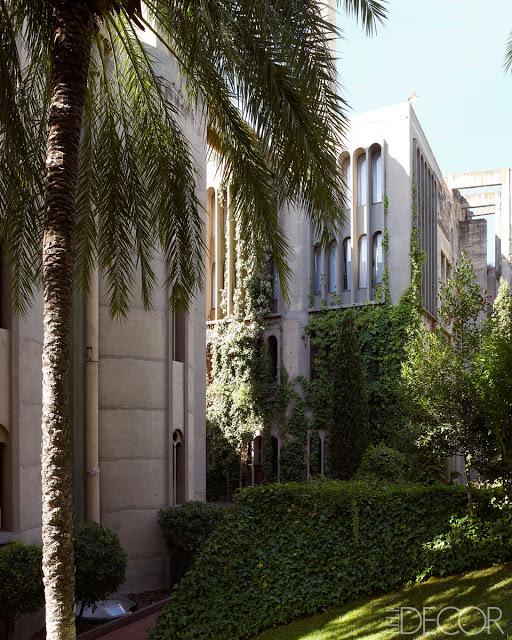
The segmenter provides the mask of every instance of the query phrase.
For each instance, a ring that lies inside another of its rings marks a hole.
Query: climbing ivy
[[[410,446],[408,421],[402,407],[399,381],[408,343],[415,334],[422,320],[421,288],[422,266],[424,256],[420,246],[415,186],[412,191],[410,261],[411,281],[397,305],[392,305],[389,293],[389,279],[386,265],[380,296],[376,296],[376,303],[354,308],[349,311],[354,314],[354,320],[365,371],[369,410],[370,438],[375,445],[381,443],[402,450]],[[305,329],[309,336],[313,355],[313,379],[306,386],[308,403],[311,407],[313,416],[313,428],[329,431],[332,425],[333,401],[337,393],[333,383],[332,368],[337,364],[332,362],[336,352],[336,340],[340,333],[344,315],[349,310],[341,309],[324,309],[315,316]],[[389,247],[389,235],[386,228],[382,244],[386,252]],[[386,218],[389,210],[387,195],[384,201]]]
[[[207,387],[207,488],[210,499],[228,499],[235,489],[250,482],[249,467],[250,445],[257,431],[262,435],[264,458],[262,462],[264,476],[271,480],[268,461],[271,416],[279,408],[277,384],[272,380],[268,358],[263,341],[265,326],[264,320],[269,311],[271,292],[271,275],[270,264],[258,265],[250,249],[251,243],[246,233],[241,233],[239,227],[235,225],[235,270],[238,283],[233,293],[233,312],[230,317],[209,325],[207,329],[207,356],[209,360],[209,383]],[[228,291],[224,290],[221,296],[221,314],[226,317]]]
[[[320,472],[318,440],[320,431],[329,433],[333,425],[334,400],[338,392],[334,385],[332,372],[337,363],[332,359],[342,357],[343,349],[339,343],[345,310],[329,308],[325,303],[306,328],[312,351],[312,379],[299,378],[291,381],[282,367],[279,382],[272,380],[263,338],[271,293],[271,269],[258,267],[250,251],[250,243],[237,228],[235,232],[237,286],[234,293],[234,311],[229,320],[219,321],[207,329],[207,342],[211,366],[211,379],[207,392],[208,493],[210,498],[228,497],[238,487],[249,483],[249,448],[256,432],[262,435],[262,472],[264,481],[302,481]],[[391,303],[387,260],[381,284],[376,289],[375,303],[352,309],[354,326],[363,361],[369,409],[370,438],[374,445],[382,443],[405,452],[410,446],[408,425],[400,400],[400,376],[408,342],[417,330],[422,318],[421,285],[423,254],[420,247],[415,187],[412,186],[412,224],[410,254],[411,282],[396,306]],[[272,424],[281,437],[279,477],[272,460],[271,429]],[[389,233],[385,224],[382,250],[389,251]],[[387,194],[384,199],[385,221],[390,213]]]

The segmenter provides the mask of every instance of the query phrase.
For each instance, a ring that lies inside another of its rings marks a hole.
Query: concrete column
[[[100,492],[98,430],[98,377],[99,343],[99,275],[98,269],[94,268],[91,277],[90,289],[86,298],[85,311],[85,346],[86,350],[85,371],[85,459],[86,481],[86,516],[88,520],[100,521]]]
[[[366,175],[366,191],[367,195],[366,200],[366,205],[364,211],[364,231],[367,239],[366,244],[367,276],[365,301],[369,302],[371,298],[372,284],[371,286],[372,272],[372,243],[370,217],[372,194],[372,156],[370,153],[370,147],[365,148],[367,170]]]

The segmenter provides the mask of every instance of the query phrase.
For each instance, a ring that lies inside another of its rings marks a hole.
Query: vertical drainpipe
[[[99,349],[99,274],[98,269],[94,268],[91,275],[90,289],[86,297],[85,310],[85,349],[86,353],[85,370],[85,459],[86,481],[86,519],[100,522],[100,483],[98,433],[98,371]]]

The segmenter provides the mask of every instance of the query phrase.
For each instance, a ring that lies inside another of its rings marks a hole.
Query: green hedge
[[[415,578],[424,569],[425,557],[424,544],[447,531],[452,514],[463,515],[467,507],[464,488],[444,485],[382,485],[360,482],[317,481],[305,484],[266,485],[246,490],[240,494],[236,504],[216,530],[174,593],[173,602],[162,614],[150,636],[151,640],[235,640],[251,637],[264,628],[275,626],[367,593],[389,590]],[[476,513],[485,519],[491,513],[491,492],[480,492],[475,495]]]
[[[226,508],[216,504],[193,501],[180,506],[161,508],[158,515],[158,522],[167,545],[170,562],[170,579],[171,585],[177,584],[186,572],[197,554],[205,544],[215,529],[225,516],[227,512]]]

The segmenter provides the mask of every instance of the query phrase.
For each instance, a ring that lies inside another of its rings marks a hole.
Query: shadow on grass
[[[512,637],[512,564],[472,572],[467,574],[435,579],[406,588],[401,591],[361,600],[308,618],[300,619],[288,625],[268,631],[258,636],[257,640],[395,640],[409,638],[427,638],[431,640],[446,640],[452,638],[473,638],[493,640],[504,640]],[[423,607],[430,607],[425,618],[439,618],[441,626],[437,626],[436,621],[423,623],[417,613],[412,609],[399,612],[403,607],[410,607],[423,613]],[[484,628],[485,620],[481,612],[490,616],[491,622]],[[402,614],[403,619],[402,628],[398,627]],[[499,619],[501,609],[502,617],[498,623],[491,621]],[[456,606],[457,610],[443,609]]]

